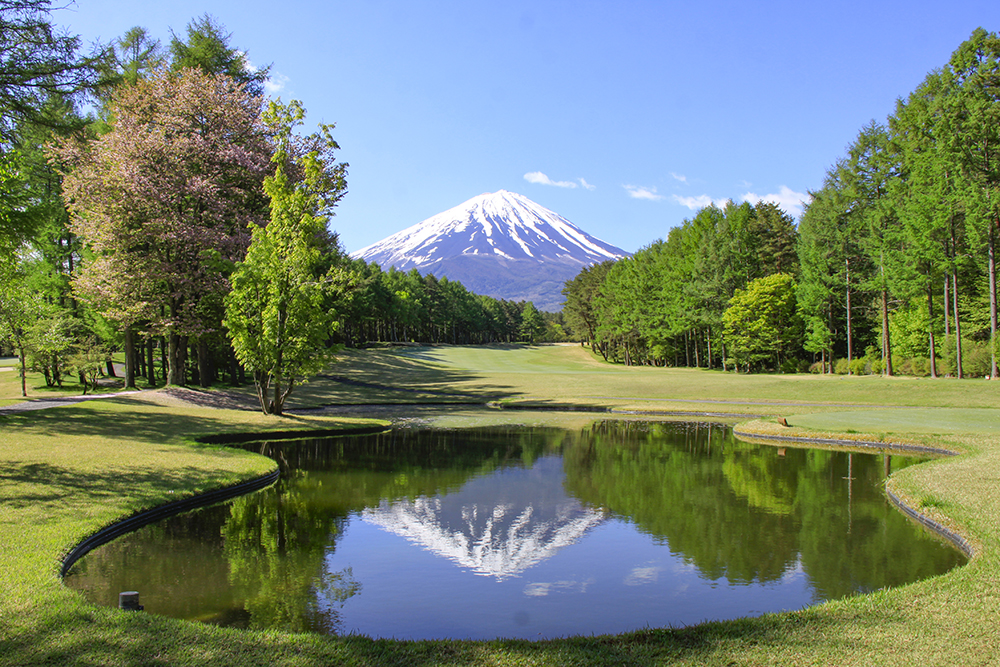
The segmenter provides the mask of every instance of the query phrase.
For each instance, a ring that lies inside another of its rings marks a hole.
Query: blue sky
[[[302,100],[312,122],[335,122],[341,159],[350,163],[348,192],[331,224],[352,252],[482,193],[504,189],[518,192],[562,215],[595,236],[631,252],[662,237],[710,201],[769,198],[797,216],[804,194],[821,186],[824,174],[869,120],[881,120],[934,69],[941,67],[976,27],[1000,31],[1000,1],[878,2],[646,2],[479,1],[435,2],[374,0],[299,2],[213,0],[157,2],[78,0],[52,18],[87,42],[112,40],[138,24],[166,43],[171,29],[181,35],[190,20],[208,12],[224,25],[255,66],[271,64],[274,95]]]

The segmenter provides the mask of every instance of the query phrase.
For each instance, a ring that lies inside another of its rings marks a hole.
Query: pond
[[[917,458],[776,447],[740,442],[724,425],[606,420],[578,429],[509,426],[456,429],[403,428],[377,435],[248,445],[280,462],[282,479],[269,489],[151,525],[91,552],[74,566],[64,581],[96,604],[116,605],[119,591],[138,590],[146,612],[230,626],[407,639],[520,637],[533,639],[621,632],[648,627],[673,626],[788,610],[941,574],[965,562],[964,555],[909,521],[886,501],[882,487],[886,474],[917,462]]]

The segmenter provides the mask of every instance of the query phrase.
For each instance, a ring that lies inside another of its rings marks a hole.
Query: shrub
[[[916,376],[921,377],[930,375],[930,363],[929,358],[921,357],[911,357],[902,360],[898,370],[899,374]]]
[[[834,365],[834,373],[841,375],[845,375],[849,373],[850,366],[849,362],[847,358],[840,358],[842,359],[837,359]]]
[[[981,377],[990,375],[992,361],[992,355],[989,343],[981,343],[973,341],[968,341],[963,339],[963,368],[964,372],[967,377]]]
[[[868,359],[865,357],[852,359],[850,363],[850,369],[852,374],[857,375],[865,375],[868,371]]]

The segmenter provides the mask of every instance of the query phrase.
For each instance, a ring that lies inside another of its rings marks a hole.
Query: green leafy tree
[[[899,221],[898,199],[893,191],[899,184],[901,176],[901,157],[898,152],[898,147],[891,142],[888,130],[883,124],[872,122],[863,128],[849,149],[842,176],[845,184],[845,192],[851,201],[852,226],[860,247],[872,265],[872,270],[867,277],[867,286],[878,295],[880,318],[882,356],[885,376],[894,375],[889,321],[894,282],[898,275],[894,272],[900,266],[902,231]]]
[[[28,288],[24,270],[13,253],[7,254],[0,252],[0,340],[7,341],[17,353],[20,363],[21,396],[27,397],[26,374],[27,369],[26,352],[31,324],[36,320],[40,306],[36,297]]]
[[[113,84],[106,87],[103,96],[109,98],[114,86],[123,84],[130,85],[134,84],[142,78],[151,75],[165,63],[165,55],[160,41],[150,35],[146,29],[138,25],[129,29],[124,35],[113,42],[104,57],[101,66],[107,81]]]
[[[296,384],[320,370],[327,361],[326,342],[330,335],[331,314],[323,306],[327,282],[343,278],[336,267],[323,276],[318,273],[323,261],[321,238],[333,208],[346,191],[346,164],[333,162],[333,150],[338,148],[331,135],[332,126],[321,126],[321,134],[309,138],[306,143],[320,145],[320,149],[297,155],[293,130],[304,119],[304,109],[294,100],[288,106],[272,101],[263,117],[276,136],[277,146],[272,159],[274,174],[265,178],[264,189],[270,200],[270,222],[266,227],[252,226],[252,238],[245,260],[238,264],[231,278],[232,290],[225,298],[225,323],[238,358],[253,375],[261,408],[265,414],[282,415],[284,403]]]
[[[949,130],[942,138],[948,147],[947,151],[963,182],[963,199],[966,212],[966,222],[971,235],[978,238],[986,250],[990,317],[990,338],[993,349],[990,377],[995,380],[998,376],[996,351],[998,327],[998,308],[996,254],[997,237],[1000,232],[1000,37],[979,27],[955,52],[944,71],[946,94],[942,98],[943,113]]]
[[[49,17],[52,0],[0,0],[0,141],[6,143],[17,126],[25,123],[51,125],[53,120],[41,111],[52,95],[70,95],[88,90],[98,84],[97,64],[100,57],[83,57],[79,55],[79,39],[54,26]]]
[[[860,266],[859,251],[853,238],[850,226],[850,203],[843,190],[842,167],[838,164],[828,170],[822,189],[812,193],[799,224],[797,249],[800,271],[796,286],[797,309],[805,325],[805,350],[820,355],[824,366],[832,372],[835,347],[850,361],[853,356],[854,326],[851,303],[852,292],[857,292],[857,276]]]
[[[187,68],[199,69],[208,74],[223,74],[240,83],[251,95],[260,96],[264,91],[264,84],[268,79],[269,66],[261,69],[252,69],[244,51],[230,45],[231,34],[212,16],[207,14],[190,22],[186,29],[186,40],[173,33],[169,47],[172,68],[177,72]]]
[[[602,263],[584,267],[576,277],[566,283],[562,291],[566,299],[563,311],[567,323],[580,338],[581,342],[586,341],[592,343],[595,339],[598,323],[595,311],[595,300],[601,283],[613,264],[615,260],[608,260]]]
[[[545,322],[542,316],[531,301],[525,303],[522,312],[520,331],[521,336],[528,342],[532,343],[545,332]]]
[[[10,151],[0,156],[0,256],[13,257],[14,252],[31,237],[32,227],[32,220],[23,214],[26,202],[25,191],[25,180],[22,175],[23,167],[23,157],[19,152]]]
[[[82,342],[75,345],[66,363],[68,369],[78,374],[82,381],[84,396],[89,388],[97,390],[97,380],[103,371],[109,353],[105,346],[95,337],[86,337]]]
[[[794,279],[788,274],[779,273],[754,280],[748,285],[746,290],[737,290],[723,316],[724,330],[730,353],[737,364],[749,370],[772,361],[776,369],[798,342],[801,336],[801,325],[796,312]]]

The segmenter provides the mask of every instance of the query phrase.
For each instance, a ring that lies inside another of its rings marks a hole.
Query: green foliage
[[[113,91],[114,85],[133,85],[159,68],[164,64],[164,55],[160,41],[152,37],[144,27],[136,26],[131,28],[121,37],[114,41],[108,50],[101,65],[107,79],[114,84],[105,89],[103,97],[107,97]]]
[[[171,59],[171,67],[179,73],[186,68],[197,68],[208,74],[222,74],[241,84],[252,96],[261,96],[264,91],[264,83],[267,79],[270,66],[259,69],[253,69],[248,62],[246,53],[235,47],[230,46],[231,34],[225,32],[225,28],[213,17],[206,14],[190,22],[186,28],[186,40],[173,33],[169,48]],[[145,59],[137,58],[140,63],[150,59],[148,55]]]
[[[749,371],[770,364],[777,369],[801,338],[801,323],[796,312],[794,280],[791,275],[778,273],[752,281],[745,290],[737,290],[723,315],[724,335],[731,355],[735,363]]]
[[[297,101],[286,105],[271,101],[264,118],[278,140],[273,158],[274,174],[265,178],[264,189],[270,200],[270,222],[264,227],[251,225],[252,239],[244,261],[238,264],[231,278],[232,291],[225,297],[225,323],[238,359],[253,374],[262,411],[266,414],[282,414],[284,404],[295,384],[320,371],[329,359],[326,342],[330,338],[332,315],[323,305],[330,283],[345,279],[339,266],[320,272],[324,262],[323,247],[316,239],[322,239],[330,211],[346,190],[346,165],[334,163],[332,151],[337,147],[330,135],[331,127],[323,126],[320,134],[306,139],[305,145],[319,144],[320,148],[301,155],[294,154],[298,143],[291,133],[304,117],[304,110]]]
[[[713,366],[726,363],[723,353],[722,314],[733,295],[751,281],[781,270],[798,271],[798,260],[795,254],[797,235],[793,219],[773,204],[758,201],[757,205],[728,203],[723,210],[713,206],[701,210],[694,218],[671,230],[666,240],[656,241],[623,261],[586,268],[565,287],[567,321],[607,358],[630,364]]]
[[[93,336],[85,338],[81,343],[75,345],[66,363],[67,369],[78,374],[83,380],[83,393],[86,394],[88,388],[97,388],[97,379],[103,372],[109,357],[109,350]]]
[[[545,322],[539,312],[531,302],[527,302],[524,307],[521,314],[521,324],[519,329],[519,333],[526,342],[533,343],[545,333],[546,327]]]
[[[50,97],[76,94],[90,89],[98,83],[97,68],[98,57],[88,58],[79,56],[79,39],[52,25],[49,15],[52,0],[3,0],[0,4],[0,112],[0,143],[7,144],[11,139],[15,129],[26,124],[50,127],[61,127],[43,113],[43,108]]]

